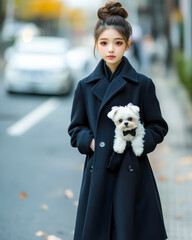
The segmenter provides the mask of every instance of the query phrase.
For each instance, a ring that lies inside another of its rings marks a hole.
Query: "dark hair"
[[[104,7],[99,8],[97,14],[99,19],[96,24],[94,31],[94,37],[96,41],[97,42],[102,32],[108,28],[112,28],[118,31],[122,36],[127,43],[129,39],[132,34],[132,28],[128,21],[124,20],[128,17],[128,13],[125,8],[123,8],[121,3],[119,2],[114,1],[110,1],[106,3]],[[94,48],[94,55],[95,53],[95,46]]]

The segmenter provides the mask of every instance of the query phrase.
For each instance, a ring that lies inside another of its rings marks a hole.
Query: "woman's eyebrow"
[[[114,38],[114,40],[123,40],[123,38]],[[100,40],[110,40],[107,38],[100,38]]]

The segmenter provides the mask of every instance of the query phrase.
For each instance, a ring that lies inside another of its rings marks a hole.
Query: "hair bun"
[[[121,3],[120,2],[116,2],[110,1],[106,3],[104,7],[99,8],[98,12],[97,13],[99,19],[102,20],[106,20],[108,17],[117,15],[120,16],[125,19],[126,18],[128,17],[128,12],[124,9],[126,8],[123,8]]]

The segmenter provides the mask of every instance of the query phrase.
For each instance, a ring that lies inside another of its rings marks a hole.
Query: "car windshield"
[[[57,40],[41,39],[37,39],[39,40],[34,40],[30,42],[19,42],[16,46],[16,51],[20,53],[27,54],[25,53],[36,54],[59,54],[67,50],[67,44],[62,40]]]

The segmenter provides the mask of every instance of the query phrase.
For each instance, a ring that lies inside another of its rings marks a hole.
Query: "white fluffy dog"
[[[138,106],[136,106],[131,103],[130,103],[126,106],[114,106],[107,116],[114,121],[114,123],[116,126],[115,131],[115,135],[113,148],[115,152],[119,153],[123,153],[126,147],[126,141],[131,141],[132,149],[136,156],[140,156],[142,153],[144,148],[143,144],[144,142],[143,137],[144,139],[145,130],[142,124],[140,123],[139,118],[140,118],[139,113],[140,110]]]

